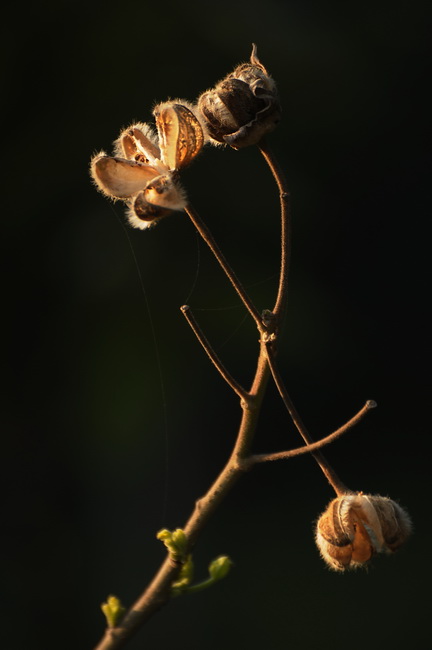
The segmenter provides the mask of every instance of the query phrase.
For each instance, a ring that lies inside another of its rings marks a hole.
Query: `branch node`
[[[195,507],[197,511],[201,511],[203,506],[202,505],[202,498],[200,498],[195,501]]]
[[[254,401],[252,396],[248,394],[247,393],[247,397],[242,398],[240,402],[240,405],[243,411],[244,410],[250,411],[255,409]]]
[[[243,472],[248,471],[251,467],[248,458],[240,457],[242,456],[237,455],[233,460],[234,470]]]
[[[259,340],[260,343],[263,343],[267,345],[276,341],[277,337],[276,333],[274,332],[264,332],[263,331],[262,336]]]

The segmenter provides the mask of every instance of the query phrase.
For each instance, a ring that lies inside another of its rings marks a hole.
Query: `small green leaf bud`
[[[108,597],[107,602],[101,604],[101,609],[106,618],[109,629],[116,627],[123,617],[126,610],[122,605],[120,600],[115,596],[112,595]]]
[[[211,562],[208,569],[210,576],[213,581],[217,581],[222,579],[226,577],[230,570],[233,564],[232,560],[227,556],[220,556]]]
[[[187,539],[183,530],[179,528],[174,531],[170,531],[167,529],[163,529],[157,533],[157,538],[163,542],[173,560],[177,561],[181,561],[185,558],[187,551]]]
[[[193,578],[194,570],[194,566],[191,553],[190,553],[182,566],[177,580],[172,584],[172,591],[173,595],[179,595],[186,590]]]

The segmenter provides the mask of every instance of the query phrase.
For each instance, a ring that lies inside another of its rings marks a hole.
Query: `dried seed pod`
[[[136,196],[130,206],[127,216],[129,223],[134,227],[143,230],[147,229],[159,222],[162,218],[171,214],[172,210],[151,204],[146,200],[144,192],[140,191]]]
[[[202,94],[198,101],[198,108],[204,118],[209,136],[216,143],[229,144],[232,148],[237,149],[258,143],[264,135],[272,131],[280,120],[281,109],[275,83],[257,57],[257,51],[254,43],[249,63],[240,65],[214,88]]]
[[[411,533],[412,527],[408,514],[395,502],[389,498],[376,495],[359,494],[347,494],[331,501],[324,513],[319,518],[316,525],[316,542],[323,558],[332,569],[340,571],[363,566],[378,552],[392,552],[396,550],[404,543]]]
[[[390,499],[385,497],[375,496],[369,496],[370,504],[375,508],[381,527],[382,533],[385,543],[387,551],[392,552],[396,551],[401,547],[411,534],[412,530],[412,522],[407,512],[398,504]]]
[[[145,189],[141,191],[134,197],[130,203],[130,208],[127,216],[130,224],[135,227],[144,230],[157,223],[162,218],[170,214],[175,211],[182,210],[186,204],[185,192],[178,182],[173,181],[171,175],[161,175],[149,182]]]
[[[121,133],[119,137],[114,143],[114,155],[120,157],[147,164],[152,164],[161,157],[160,149],[156,143],[156,137],[151,127],[145,123],[135,123],[130,126]]]
[[[91,160],[91,174],[93,179],[100,190],[107,195],[113,198],[125,199],[136,193],[145,187],[149,181],[159,175],[160,171],[149,165],[143,165],[132,160],[128,160],[121,158],[108,156],[103,152],[100,153]]]
[[[159,138],[162,159],[170,170],[178,170],[190,164],[201,150],[204,144],[204,134],[203,129],[192,108],[184,103],[168,102],[157,106],[154,111]]]
[[[153,179],[146,187],[143,192],[147,201],[152,204],[175,211],[179,211],[183,210],[186,204],[186,199],[184,190],[178,183],[174,181],[171,175],[162,175]]]
[[[129,208],[128,217],[130,224],[143,230],[173,211],[183,210],[186,205],[186,194],[177,179],[177,170],[190,163],[198,154],[204,143],[204,133],[203,128],[191,107],[177,102],[169,102],[155,108],[159,145],[150,126],[144,123],[136,123],[122,131],[115,143],[115,156],[111,157],[101,152],[91,160],[91,175],[98,188],[109,197],[124,200]]]

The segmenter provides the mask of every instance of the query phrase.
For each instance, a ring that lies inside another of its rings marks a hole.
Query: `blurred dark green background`
[[[429,557],[430,330],[429,325],[430,111],[429,2],[222,2],[206,5],[199,2],[125,2],[43,2],[29,6],[15,3],[10,21],[3,21],[4,154],[7,176],[4,192],[4,345],[6,352],[3,461],[3,565],[2,648],[10,650],[92,649],[104,630],[99,604],[112,592],[131,605],[165,556],[155,534],[159,528],[181,526],[228,456],[240,416],[237,401],[208,362],[178,309],[188,301],[219,354],[237,377],[249,384],[254,368],[258,337],[235,295],[185,216],[179,213],[148,233],[125,229],[121,204],[111,205],[89,183],[88,162],[95,150],[109,150],[120,129],[135,120],[150,121],[153,103],[178,96],[192,100],[249,56],[252,42],[279,85],[284,119],[270,141],[284,168],[292,191],[294,236],[289,313],[281,353],[282,370],[297,406],[314,436],[325,435],[348,418],[369,398],[380,405],[361,425],[327,451],[329,458],[351,488],[393,496],[410,510],[416,533],[401,554],[377,560],[368,572],[338,576],[326,570],[314,546],[312,524],[333,494],[310,457],[263,467],[246,476],[219,511],[196,549],[197,577],[204,576],[209,560],[222,553],[231,555],[236,567],[225,581],[199,596],[178,599],[154,617],[128,648],[255,649],[427,648],[431,575]],[[270,175],[256,150],[207,149],[183,177],[185,187],[261,310],[273,306],[278,265],[278,198]],[[265,403],[255,449],[278,450],[300,443],[272,388]]]

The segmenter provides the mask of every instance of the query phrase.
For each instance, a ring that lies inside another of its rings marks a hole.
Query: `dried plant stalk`
[[[281,329],[286,314],[291,236],[289,193],[285,178],[264,137],[274,129],[280,118],[280,105],[275,83],[261,63],[254,45],[250,62],[240,65],[213,89],[202,94],[195,106],[179,100],[162,104],[155,109],[158,139],[148,125],[136,124],[123,131],[116,143],[116,157],[99,154],[92,160],[92,176],[99,189],[112,198],[123,200],[128,205],[131,224],[144,230],[171,213],[184,209],[202,238],[208,246],[257,327],[259,335],[259,350],[254,378],[248,391],[233,377],[216,353],[187,305],[181,308],[186,320],[215,368],[238,397],[242,416],[234,446],[227,462],[206,493],[198,501],[182,529],[160,531],[158,536],[168,549],[167,556],[151,582],[124,616],[120,602],[113,596],[102,606],[109,622],[106,632],[95,650],[112,650],[123,647],[142,625],[173,596],[187,590],[198,591],[224,576],[230,567],[230,560],[224,556],[212,562],[210,579],[201,584],[192,586],[192,551],[208,521],[242,475],[260,463],[291,458],[304,453],[312,455],[335,492],[337,497],[318,521],[317,538],[322,554],[333,568],[340,569],[368,561],[376,551],[395,551],[410,533],[410,523],[405,511],[388,499],[354,493],[344,485],[321,451],[323,447],[337,439],[358,423],[376,404],[371,399],[349,420],[335,431],[315,442],[306,428],[289,395],[277,364],[277,352]],[[281,249],[279,283],[273,308],[259,312],[195,208],[187,201],[185,192],[179,182],[179,171],[197,157],[206,140],[229,145],[235,149],[256,144],[275,179],[280,198],[281,220]],[[262,402],[270,378],[274,381],[291,419],[306,444],[301,447],[264,454],[253,454],[252,447]]]

